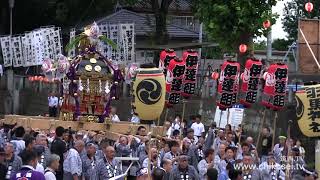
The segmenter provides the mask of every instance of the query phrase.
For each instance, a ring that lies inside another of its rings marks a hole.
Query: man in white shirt
[[[194,136],[198,139],[200,137],[204,136],[205,129],[203,124],[199,121],[201,121],[201,117],[202,116],[198,115],[196,117],[196,122],[191,125],[191,127],[194,131]]]
[[[58,170],[59,166],[60,157],[59,156],[55,154],[51,154],[48,161],[48,166],[45,171],[45,179],[48,180],[56,180],[55,171]]]
[[[63,178],[65,180],[81,180],[82,170],[82,163],[81,159],[80,154],[83,150],[85,146],[84,142],[81,140],[77,140],[75,143],[74,148],[72,148],[66,153],[66,157],[63,164],[63,169],[64,173]]]
[[[54,93],[51,93],[49,97],[48,98],[49,114],[50,117],[56,117],[57,113],[58,101],[58,97],[55,96]]]
[[[116,113],[116,108],[115,107],[111,107],[110,116],[109,116],[112,122],[120,122],[120,120],[117,114]]]

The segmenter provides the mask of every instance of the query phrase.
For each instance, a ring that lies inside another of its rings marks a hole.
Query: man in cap
[[[201,160],[198,164],[198,168],[199,174],[201,180],[206,180],[206,176],[208,168],[213,168],[214,166],[214,150],[212,149],[208,149],[205,153],[205,159]]]
[[[263,178],[266,179],[271,179],[271,180],[275,179],[284,180],[285,178],[285,173],[282,171],[281,166],[280,164],[276,163],[275,159],[274,154],[270,152],[268,155],[267,159],[268,160],[263,162],[259,165],[259,169],[261,170]]]
[[[63,167],[64,172],[63,179],[66,180],[76,180],[81,179],[82,171],[82,163],[81,159],[80,154],[83,150],[85,145],[83,141],[81,140],[76,140],[74,144],[74,148],[69,149],[69,150],[66,154],[66,159],[64,160]]]
[[[179,150],[180,146],[179,148],[179,143],[175,141],[173,141],[169,144],[170,150],[170,151],[166,153],[165,154],[163,159],[167,159],[172,161],[173,165],[173,168],[177,167],[178,162]]]
[[[285,142],[286,142],[286,137],[284,136],[279,136],[279,143],[274,146],[273,150],[276,162],[280,164],[281,164],[281,160],[287,155],[286,150],[287,152],[286,148],[287,149]]]
[[[170,175],[169,179],[172,180],[190,180],[188,179],[196,180],[200,180],[199,177],[197,170],[192,166],[188,164],[188,156],[184,154],[183,154],[179,156],[178,165],[178,166],[173,169]]]
[[[182,140],[188,140],[193,144],[195,145],[197,141],[195,139],[194,134],[194,130],[190,128],[187,130],[187,136]]]
[[[38,134],[36,137],[36,143],[34,147],[36,148],[34,149],[41,150],[42,153],[41,154],[39,162],[45,169],[46,167],[46,162],[47,162],[49,158],[51,153],[47,145],[47,139],[46,135],[42,134]]]
[[[85,180],[98,180],[97,173],[96,165],[97,163],[97,159],[95,155],[96,155],[96,148],[97,148],[95,144],[91,143],[87,143],[86,146],[86,153],[81,157],[82,163],[82,168],[83,176]]]
[[[156,168],[160,167],[160,162],[161,164],[159,157],[158,158],[158,153],[156,148],[151,148],[150,150],[150,154],[143,162],[142,167],[144,168],[148,168],[149,162],[150,159],[150,169],[152,170]]]
[[[214,139],[213,145],[213,149],[215,149],[215,150],[219,148],[219,146],[225,139],[225,135],[223,130],[219,130],[218,133],[217,137]]]
[[[121,167],[119,166],[121,166],[120,162],[114,159],[115,155],[115,149],[111,146],[107,146],[104,150],[103,148],[104,155],[103,159],[100,159],[97,164],[97,170],[98,176],[100,180],[109,179],[111,178],[119,175],[122,174]]]
[[[248,154],[244,154],[242,162],[243,166],[239,166],[241,169],[243,173],[242,174],[242,178],[245,180],[263,180],[263,178],[262,174],[260,170],[256,168],[255,164],[254,164],[252,155],[249,152]],[[238,169],[236,168],[236,170],[240,170]]]
[[[22,158],[23,165],[21,168],[21,169],[11,176],[10,180],[19,180],[23,179],[34,180],[45,180],[44,174],[35,170],[36,166],[38,162],[37,155],[35,151],[31,150],[23,150],[20,154],[21,160]]]
[[[11,175],[15,173],[21,168],[22,164],[22,160],[19,156],[14,153],[14,145],[12,143],[8,142],[7,142],[4,147],[5,155],[5,165],[7,169],[6,176],[5,180],[6,179],[10,179]]]

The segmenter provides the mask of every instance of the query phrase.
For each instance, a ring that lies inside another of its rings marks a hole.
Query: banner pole
[[[275,112],[275,116],[273,124],[273,132],[274,130],[273,134],[272,143],[272,147],[274,147],[275,141],[276,128],[276,124],[278,116],[278,112]]]
[[[257,149],[260,142],[260,140],[262,129],[263,128],[266,117],[266,109],[264,109],[262,119],[262,121],[258,130],[258,136],[256,144],[256,147]]]

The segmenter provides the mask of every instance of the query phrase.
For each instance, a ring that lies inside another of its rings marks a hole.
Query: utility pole
[[[10,15],[10,36],[12,36],[12,31],[13,27],[12,29],[13,23],[13,11],[15,0],[9,0]]]

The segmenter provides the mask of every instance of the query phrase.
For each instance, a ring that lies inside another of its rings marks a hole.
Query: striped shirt
[[[76,175],[81,176],[82,172],[82,163],[81,158],[77,150],[76,150],[72,148],[67,152],[67,155],[64,161],[63,166],[64,173],[71,173],[73,175],[78,174]]]

